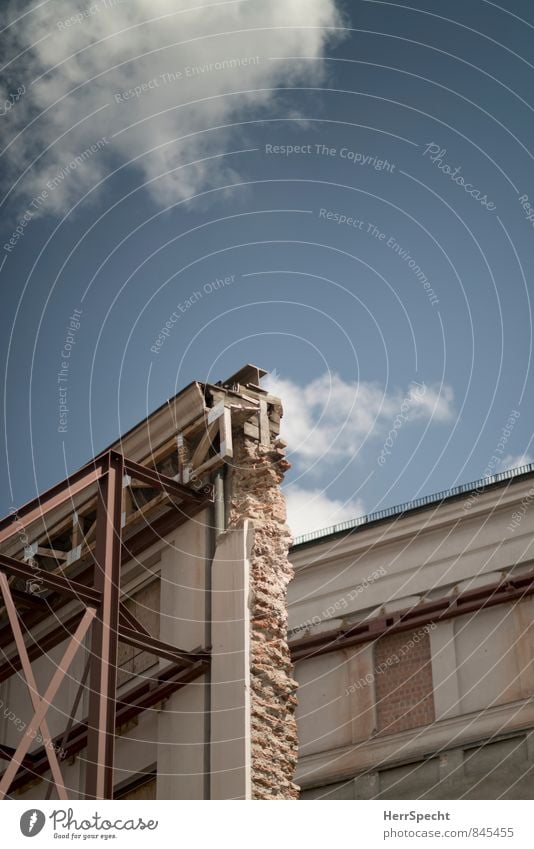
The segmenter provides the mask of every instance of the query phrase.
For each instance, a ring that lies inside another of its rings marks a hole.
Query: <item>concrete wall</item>
[[[448,749],[434,757],[399,766],[371,769],[342,781],[302,790],[300,799],[347,799],[354,800],[377,799],[517,799],[532,800],[534,791],[534,730],[528,730],[517,735],[489,741],[483,744]]]
[[[534,792],[531,735],[534,724],[534,645],[532,638],[534,599],[529,597],[430,625],[423,635],[403,631],[350,649],[300,661],[295,665],[299,685],[299,761],[296,780],[302,786],[301,798],[497,798],[526,798]],[[512,515],[533,484],[529,478],[482,492],[467,506],[462,498],[359,529],[350,535],[327,538],[293,549],[290,554],[297,575],[289,591],[289,617],[295,639],[368,620],[438,598],[449,597],[514,576],[534,572],[534,511],[526,511],[519,526],[512,527]]]
[[[160,627],[162,640],[186,650],[192,650],[206,644],[206,570],[211,557],[211,517],[208,510],[180,528],[179,532],[169,536],[165,542],[161,557],[161,604]],[[205,676],[191,683],[171,696],[159,712],[156,741],[158,758],[157,797],[163,799],[201,799],[207,796],[205,770],[207,728],[205,720],[208,681]]]
[[[218,537],[212,572],[212,624],[211,702],[210,799],[252,799],[251,705],[250,622],[250,559],[255,533],[246,520],[242,527],[227,531]]]

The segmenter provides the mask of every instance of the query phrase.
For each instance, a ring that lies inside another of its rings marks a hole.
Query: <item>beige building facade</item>
[[[303,798],[369,799],[374,798],[498,798],[525,799],[534,796],[534,511],[529,509],[534,497],[534,468],[529,466],[447,493],[390,512],[389,516],[370,517],[354,528],[316,534],[299,542],[290,551],[295,573],[289,596],[290,639],[299,689],[299,760],[296,777]]]

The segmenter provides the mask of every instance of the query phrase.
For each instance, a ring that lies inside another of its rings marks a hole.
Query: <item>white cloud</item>
[[[355,518],[364,514],[363,504],[360,499],[344,502],[338,499],[332,499],[321,489],[307,489],[292,485],[288,485],[284,490],[287,508],[288,524],[294,537],[316,530],[319,530],[341,522]]]
[[[325,71],[321,62],[305,61],[298,57],[321,57],[326,40],[337,35],[327,28],[341,24],[334,0],[227,0],[194,4],[192,0],[85,0],[75,7],[70,0],[34,1],[32,11],[7,32],[6,51],[14,55],[25,49],[23,57],[9,67],[14,79],[25,82],[28,91],[10,114],[10,127],[22,133],[8,150],[10,174],[21,172],[50,145],[48,152],[33,165],[21,184],[22,193],[32,198],[41,193],[50,179],[91,144],[105,136],[111,141],[102,153],[91,157],[47,197],[46,211],[60,212],[110,171],[110,152],[115,153],[114,166],[134,160],[144,180],[152,180],[149,190],[158,203],[169,204],[231,178],[238,158],[217,159],[183,168],[186,163],[249,146],[246,127],[222,130],[215,127],[257,117],[259,109],[274,104],[277,85],[319,84]],[[121,94],[141,86],[138,96]],[[31,128],[25,125],[39,113]]]
[[[345,381],[335,373],[323,375],[304,386],[299,386],[291,380],[271,375],[266,378],[265,384],[269,391],[281,398],[283,404],[282,435],[292,452],[303,460],[323,458],[332,460],[355,455],[366,438],[384,437],[397,422],[401,428],[415,421],[449,422],[454,416],[453,392],[450,386],[435,387],[412,384],[404,390],[398,389],[387,393],[377,383]]]
[[[500,462],[501,470],[504,471],[533,463],[533,459],[531,455],[527,453],[514,455],[512,454],[505,455]]]

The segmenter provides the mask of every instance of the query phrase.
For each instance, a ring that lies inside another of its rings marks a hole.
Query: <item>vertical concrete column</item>
[[[210,515],[208,510],[181,527],[178,535],[165,546],[161,559],[161,599],[160,634],[162,640],[180,648],[192,650],[204,644],[206,612],[205,575],[205,562],[208,556],[208,538]],[[158,715],[158,756],[157,799],[205,799],[205,755],[207,743],[205,735],[207,676],[203,676],[176,692],[166,700]]]
[[[435,714],[437,720],[459,715],[461,711],[460,700],[460,693],[457,670],[457,661],[455,643],[454,620],[448,620],[440,623],[434,628],[429,631],[430,639],[432,670],[432,675],[434,686],[434,698]]]
[[[242,526],[219,535],[212,567],[212,632],[211,700],[211,799],[248,799],[252,798],[251,775],[250,622],[249,602],[250,590],[250,554],[253,545],[254,533],[246,519]]]
[[[298,789],[293,780],[298,750],[295,714],[297,685],[292,676],[293,671],[287,639],[287,586],[294,574],[287,554],[291,537],[286,522],[285,503],[280,486],[289,464],[284,455],[285,444],[270,434],[276,432],[281,410],[281,405],[269,397],[269,403],[262,406],[258,439],[240,432],[234,437],[234,455],[231,472],[231,494],[229,528],[239,528],[246,519],[254,532],[250,553],[250,664],[251,686],[251,794],[253,799],[293,799],[298,797]]]
[[[353,743],[369,739],[376,732],[377,724],[373,642],[347,650],[348,676],[347,696],[350,700],[351,708],[350,714],[352,718],[351,726]]]
[[[534,628],[534,598],[530,597],[522,600],[513,606],[513,613],[515,628],[515,652],[519,671],[520,687],[520,697],[529,698],[534,694],[534,648],[533,644]]]

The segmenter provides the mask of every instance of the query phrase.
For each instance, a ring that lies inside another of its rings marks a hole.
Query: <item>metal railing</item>
[[[303,543],[331,535],[341,531],[348,530],[385,518],[403,514],[429,504],[438,503],[453,496],[483,488],[494,483],[511,479],[534,471],[534,462],[483,478],[407,502],[349,520],[321,529],[294,537],[293,547]]]

